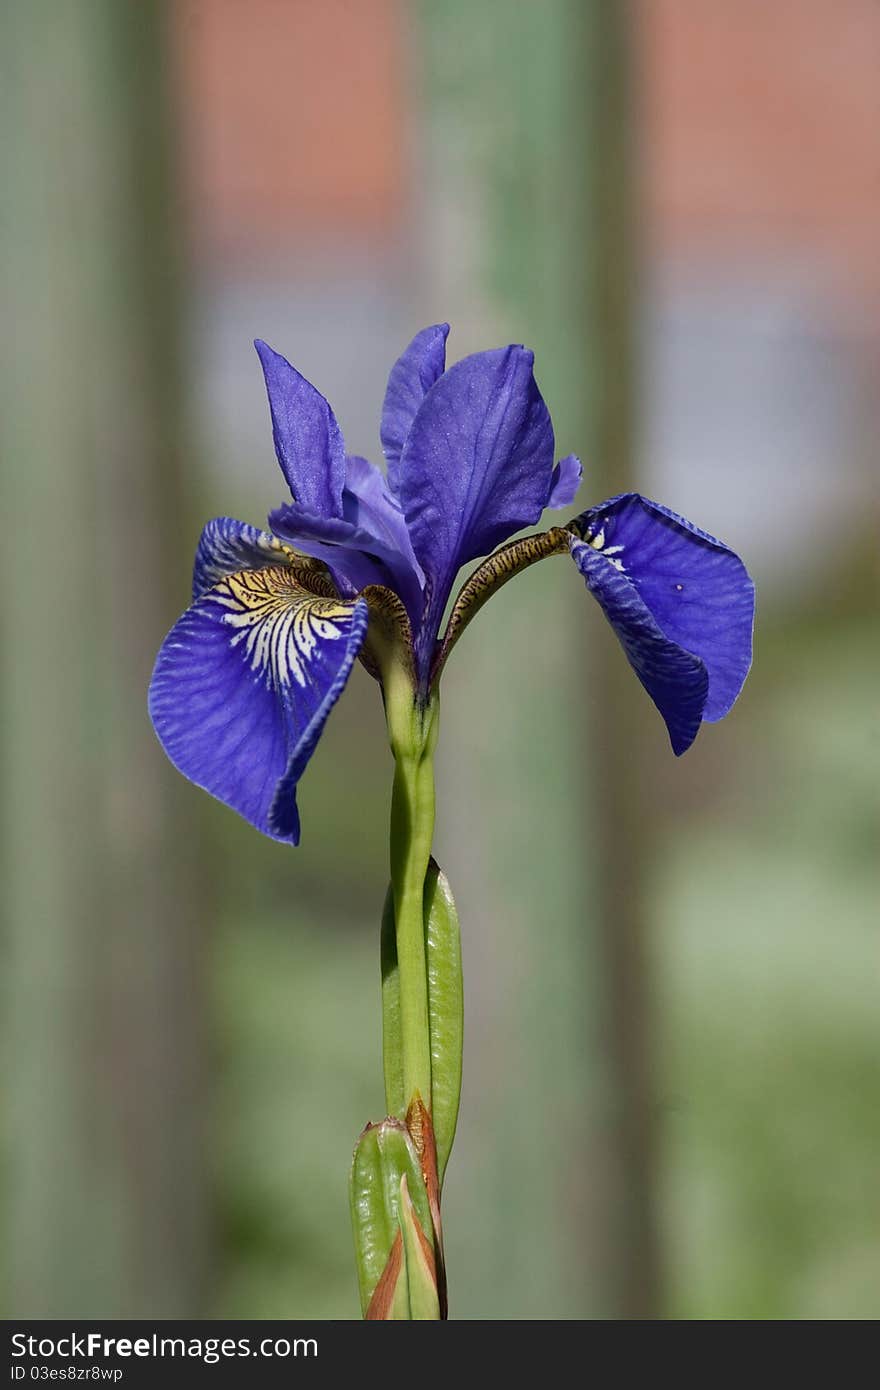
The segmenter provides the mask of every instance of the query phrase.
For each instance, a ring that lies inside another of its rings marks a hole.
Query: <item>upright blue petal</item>
[[[400,459],[413,420],[428,390],[443,373],[445,366],[445,347],[449,329],[449,324],[439,324],[421,330],[397,360],[391,370],[383,405],[380,434],[388,469],[388,481],[393,492],[398,491]]]
[[[553,471],[549,496],[546,504],[548,508],[556,509],[571,506],[581,481],[583,469],[579,458],[572,454],[559,461]]]
[[[345,453],[343,436],[328,402],[285,358],[275,352],[264,342],[257,340],[255,344],[263,369],[271,413],[276,454],[294,499],[306,509],[330,517],[340,516],[345,473]]]
[[[433,653],[433,641],[456,573],[463,564],[490,551],[517,530],[536,522],[547,504],[553,471],[554,439],[550,417],[532,374],[533,353],[513,346],[469,356],[453,366],[432,385],[413,421],[401,459],[398,491],[416,556],[424,572],[426,584],[426,613],[417,656],[423,679]]]
[[[291,568],[270,567],[227,575],[189,608],[166,637],[158,656],[150,688],[149,707],[155,730],[171,761],[186,777],[234,809],[268,836],[297,844],[300,835],[295,787],[332,708],[343,689],[366,634],[369,613],[363,599],[352,603],[314,593],[301,586]]]
[[[197,599],[225,576],[245,568],[256,568],[293,562],[296,558],[294,551],[274,536],[253,526],[228,517],[218,517],[204,525],[197,547],[193,571],[193,600]],[[304,558],[300,563],[306,565]]]
[[[601,556],[630,580],[666,638],[704,661],[710,683],[702,718],[713,723],[728,712],[740,692],[751,664],[755,601],[754,586],[742,561],[727,546],[674,512],[632,492],[615,498],[583,514],[578,523]]]

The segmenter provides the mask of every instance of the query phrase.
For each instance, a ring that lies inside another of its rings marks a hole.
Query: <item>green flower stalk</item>
[[[382,919],[381,946],[384,1078],[387,1122],[366,1128],[356,1148],[351,1181],[351,1206],[363,1313],[368,1318],[442,1317],[447,1313],[440,1202],[442,1180],[453,1142],[458,1113],[462,1062],[463,1010],[459,924],[448,884],[431,855],[435,814],[434,757],[439,725],[439,695],[421,698],[414,680],[408,621],[389,605],[369,630],[367,646],[381,680],[394,772],[391,812],[390,859],[391,878]]]
[[[388,474],[347,451],[329,404],[283,357],[257,342],[268,393],[276,452],[293,500],[270,513],[268,532],[223,516],[204,527],[195,558],[192,602],[160,649],[150,688],[150,714],[164,749],[178,769],[280,844],[299,844],[298,784],[357,659],[380,684],[394,762],[388,891],[381,931],[383,1044],[387,1118],[364,1129],[354,1154],[351,1201],[362,1309],[369,1320],[434,1319],[446,1316],[446,1278],[440,1210],[442,1184],[455,1133],[461,1084],[462,992],[459,925],[449,885],[432,857],[435,752],[439,725],[439,682],[451,652],[468,625],[497,589],[538,561],[568,555],[613,628],[629,663],[666,723],[674,754],[690,748],[703,722],[723,718],[737,698],[751,661],[754,589],[743,564],[730,549],[671,510],[634,493],[623,494],[544,531],[508,541],[550,509],[570,507],[581,480],[580,462],[571,454],[556,464],[550,416],[533,377],[533,355],[519,345],[478,353],[445,369],[446,324],[419,332],[391,370],[380,427]],[[459,592],[443,625],[458,573],[483,556]]]
[[[429,997],[424,919],[424,894],[432,843],[435,816],[434,755],[439,723],[439,700],[436,696],[423,705],[413,700],[411,687],[405,679],[399,689],[394,681],[383,682],[388,729],[395,766],[392,795],[390,849],[391,886],[396,954],[399,1065],[403,1095],[410,1101],[419,1096],[430,1108],[432,1075],[429,1018]]]

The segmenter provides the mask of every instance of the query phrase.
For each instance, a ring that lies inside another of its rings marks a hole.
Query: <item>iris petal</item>
[[[753,584],[741,559],[720,541],[663,506],[634,493],[618,496],[579,517],[579,526],[591,533],[603,556],[628,577],[665,636],[704,662],[710,679],[703,719],[712,722],[724,717],[737,698],[751,664],[755,600]]]
[[[308,563],[305,557],[297,557],[292,549],[270,533],[228,517],[218,517],[204,525],[197,547],[193,572],[193,600],[197,599],[222,578],[244,568],[255,568],[294,562],[298,559],[300,564],[307,567]]]
[[[171,761],[186,777],[232,808],[270,837],[298,844],[300,830],[294,789],[330,712],[343,689],[366,634],[369,613],[363,599],[350,603],[305,589],[290,568],[271,567],[228,574],[189,608],[166,637],[158,656],[150,688],[149,707],[155,730]]]
[[[575,540],[572,545],[572,555],[588,587],[602,607],[617,636],[632,667],[666,722],[674,753],[678,756],[690,747],[699,729],[708,693],[709,679],[704,663],[664,635],[633,583],[589,544]]]
[[[401,459],[399,492],[415,554],[425,575],[427,604],[418,657],[422,677],[433,653],[433,642],[456,573],[465,562],[487,553],[514,532],[537,521],[547,502],[553,468],[554,438],[550,417],[532,374],[533,354],[519,346],[479,353],[455,364],[431,386],[413,421]]]
[[[422,595],[419,576],[405,557],[390,543],[348,520],[318,516],[294,504],[278,508],[270,514],[269,521],[274,532],[297,549],[327,564],[342,590],[354,595],[369,585],[376,584],[392,588],[401,598],[413,622],[421,613]]]
[[[344,518],[396,549],[421,579],[421,571],[416,560],[401,506],[390,490],[387,480],[377,467],[360,456],[348,456],[346,462],[346,483],[343,495],[343,514]]]
[[[556,464],[551,479],[550,495],[547,500],[546,506],[553,509],[571,506],[581,481],[583,469],[579,458],[573,454],[565,457]]]
[[[286,359],[260,340],[254,342],[262,365],[270,407],[276,453],[282,470],[295,500],[307,509],[328,516],[340,516],[345,473],[345,454],[343,436],[328,402]]]
[[[383,404],[380,435],[387,464],[389,485],[394,492],[398,491],[401,455],[414,418],[428,390],[443,373],[445,366],[445,347],[449,329],[449,324],[439,324],[425,328],[417,334],[392,367]]]

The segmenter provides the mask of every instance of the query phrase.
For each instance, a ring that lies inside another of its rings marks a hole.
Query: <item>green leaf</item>
[[[430,1109],[436,1143],[438,1174],[441,1184],[454,1139],[460,1099],[463,1031],[463,1000],[459,921],[448,881],[432,857],[425,882],[424,906],[431,1062],[431,1096],[424,1098]],[[383,1022],[383,1058],[387,1106],[390,1114],[404,1117],[412,1098],[404,1094],[400,1024],[400,996],[392,894],[389,888],[383,913],[381,942]]]
[[[414,1214],[404,1213],[404,1221],[417,1220],[423,1233],[432,1231],[429,1205],[418,1155],[405,1127],[399,1120],[387,1119],[380,1124],[367,1126],[360,1136],[354,1153],[350,1185],[350,1196],[361,1304],[364,1315],[395,1320],[410,1318],[410,1295],[407,1284],[406,1239],[415,1239],[415,1231],[402,1232],[401,1205],[401,1183],[406,1182],[407,1201]],[[371,1301],[383,1276],[387,1276],[382,1289],[383,1303],[381,1310],[370,1312]],[[415,1298],[420,1307],[424,1301],[424,1291],[419,1289]],[[424,1239],[433,1253],[433,1236],[424,1235]],[[419,1269],[414,1265],[414,1278]]]
[[[403,1250],[406,1286],[409,1308],[409,1318],[413,1320],[439,1320],[441,1315],[439,1302],[435,1254],[433,1246],[425,1234],[415,1210],[409,1192],[407,1176],[403,1175],[400,1181],[399,1204],[399,1217],[403,1238]]]
[[[431,1111],[437,1154],[438,1177],[441,1185],[456,1131],[461,1089],[463,1033],[463,996],[459,920],[447,878],[433,859],[430,863],[425,888],[425,904],[432,1073]]]

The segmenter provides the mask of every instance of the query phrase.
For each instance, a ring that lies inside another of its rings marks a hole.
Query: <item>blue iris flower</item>
[[[268,532],[225,517],[208,522],[198,543],[193,576],[193,601],[161,646],[150,687],[150,714],[166,753],[181,772],[273,838],[298,844],[297,784],[358,656],[375,676],[381,674],[373,643],[389,633],[410,673],[414,700],[429,701],[450,650],[464,626],[495,588],[539,558],[568,552],[609,620],[633,669],[665,720],[676,755],[690,747],[702,722],[722,719],[737,698],[751,664],[754,588],[742,561],[725,545],[666,508],[635,493],[618,495],[560,527],[502,546],[515,533],[537,524],[544,510],[571,506],[582,470],[573,454],[555,463],[554,431],[534,377],[532,353],[519,345],[478,353],[445,369],[446,324],[419,332],[391,370],[380,423],[387,475],[363,458],[346,454],[342,434],[327,400],[281,356],[257,341],[267,388],[276,452],[293,499],[270,514]],[[461,567],[488,555],[461,590],[444,630],[443,617]]]

